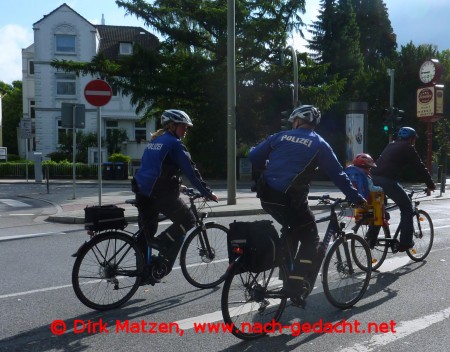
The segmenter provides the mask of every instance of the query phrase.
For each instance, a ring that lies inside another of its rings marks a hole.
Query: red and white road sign
[[[98,80],[93,80],[88,83],[85,88],[84,93],[85,98],[90,104],[98,107],[106,105],[110,100],[112,96],[112,90],[108,83],[102,80],[96,79]]]

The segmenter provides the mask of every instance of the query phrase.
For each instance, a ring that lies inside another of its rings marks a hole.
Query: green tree
[[[386,6],[382,0],[352,0],[352,5],[356,15],[356,20],[360,34],[360,49],[364,59],[365,67],[379,67],[381,60],[387,58],[391,59],[395,57],[397,45],[396,40],[396,36],[393,31]]]
[[[2,97],[2,118],[3,140],[3,146],[8,147],[8,154],[18,154],[17,129],[20,125],[20,120],[22,116],[22,81],[15,81],[10,85],[0,81],[0,94]]]
[[[337,74],[342,78],[346,78],[346,86],[341,100],[351,100],[356,101],[360,99],[360,77],[363,66],[363,58],[359,44],[360,42],[360,34],[358,25],[356,21],[356,15],[352,6],[351,0],[322,0],[318,18],[311,26],[310,31],[312,35],[312,39],[308,41],[308,48],[313,50],[315,59],[320,62],[329,65],[328,74],[332,75]]]

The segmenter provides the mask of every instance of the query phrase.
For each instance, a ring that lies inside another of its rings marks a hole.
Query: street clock
[[[419,77],[422,83],[427,84],[432,83],[436,83],[439,79],[442,73],[442,67],[441,65],[437,59],[431,59],[424,61],[420,67],[419,72]]]

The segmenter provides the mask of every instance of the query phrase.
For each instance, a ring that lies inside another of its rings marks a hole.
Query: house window
[[[33,100],[31,100],[29,104],[29,115],[31,119],[34,119],[35,117],[35,101]]]
[[[122,55],[132,55],[133,52],[132,47],[132,43],[128,42],[120,42],[120,50],[119,54]]]
[[[75,36],[73,35],[61,34],[56,34],[55,37],[55,45],[56,43],[55,51],[58,53],[75,53]]]
[[[109,120],[105,121],[106,133],[106,138],[109,140],[111,138],[113,131],[114,130],[118,130],[118,121],[107,121]]]
[[[28,74],[30,75],[34,75],[34,61],[29,60],[31,61],[29,61],[29,65]]]
[[[138,142],[147,140],[146,134],[146,122],[142,122],[139,121],[135,122],[135,140]]]
[[[62,127],[62,124],[61,119],[58,119],[57,124],[58,122],[58,130],[57,139],[58,137],[57,144],[59,145],[63,144],[66,140],[67,142],[68,135],[71,130],[67,128]]]
[[[57,73],[56,76],[56,94],[60,96],[75,95],[76,93],[76,77],[74,74],[62,73]]]

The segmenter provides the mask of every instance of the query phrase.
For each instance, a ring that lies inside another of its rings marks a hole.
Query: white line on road
[[[0,199],[0,202],[5,204],[9,206],[16,207],[30,207],[32,206],[28,204],[17,200],[11,199]]]
[[[351,347],[342,349],[338,352],[370,352],[370,351],[382,349],[382,347],[397,340],[404,338],[428,327],[436,323],[438,323],[450,317],[450,307],[448,308],[413,320],[403,321],[397,324],[395,328],[396,332],[391,334],[381,334],[373,336],[370,340],[363,343],[357,343]]]
[[[57,286],[39,289],[32,290],[28,291],[10,294],[0,295],[0,299],[7,298],[15,297],[30,294],[44,292],[48,291],[61,289],[64,288],[72,287],[72,285],[63,285],[61,286]]]

